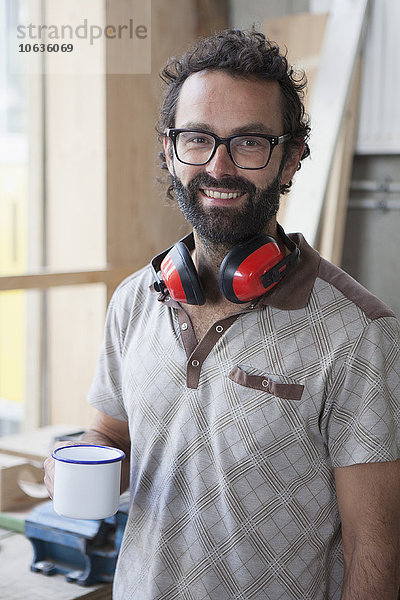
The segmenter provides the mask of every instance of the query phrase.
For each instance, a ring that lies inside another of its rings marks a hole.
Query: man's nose
[[[220,144],[216,150],[214,155],[212,159],[207,163],[205,167],[208,174],[212,176],[216,179],[219,179],[225,176],[231,176],[236,174],[236,167],[229,155],[226,146]]]

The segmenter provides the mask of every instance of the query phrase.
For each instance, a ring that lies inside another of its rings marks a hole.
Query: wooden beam
[[[313,131],[311,141],[312,158],[304,162],[288,199],[283,222],[285,229],[289,231],[302,231],[311,246],[316,244],[333,159],[340,129],[348,102],[350,85],[354,75],[357,55],[359,55],[367,10],[368,0],[334,0],[331,12],[329,16],[321,56],[320,68],[315,80],[310,106]]]
[[[194,0],[194,9],[195,21],[194,32],[195,36],[205,36],[219,30],[224,29],[228,26],[229,18],[229,0]]]
[[[27,289],[48,289],[53,287],[83,285],[97,283],[103,283],[108,286],[117,284],[134,271],[134,267],[127,265],[119,267],[106,268],[98,270],[59,272],[42,271],[31,274],[8,276],[4,276],[0,277],[0,291],[18,290]]]
[[[351,94],[348,105],[339,134],[328,185],[322,217],[319,240],[316,246],[322,256],[339,267],[341,263],[347,214],[348,192],[350,183],[356,139],[361,77],[361,58],[359,58],[354,79],[351,88]]]
[[[150,75],[107,75],[106,85],[107,143],[107,261],[109,265],[134,264],[139,268],[147,264],[153,256],[185,235],[190,228],[179,210],[172,208],[157,180],[161,177],[168,179],[166,172],[160,170],[158,155],[161,148],[156,136],[155,125],[159,115],[162,88],[159,73],[170,56],[179,56],[200,33],[207,33],[228,26],[226,0],[176,0],[169,2],[162,0],[152,0],[151,6],[152,68]],[[108,0],[106,6],[107,11],[106,22],[114,22],[113,14],[117,3]],[[135,0],[125,0],[127,15],[134,13]]]
[[[283,53],[287,50],[287,56],[289,63],[297,70],[305,71],[307,79],[307,87],[305,101],[307,107],[317,72],[319,67],[321,50],[323,43],[328,15],[328,13],[301,13],[299,14],[267,19],[264,25],[264,31],[267,38],[277,43]],[[303,34],[307,31],[307,35]]]
[[[264,25],[264,31],[267,38],[278,44],[282,52],[287,51],[287,58],[290,65],[296,70],[300,72],[304,71],[307,81],[307,87],[305,91],[304,103],[307,111],[313,88],[313,86],[320,62],[321,50],[325,33],[328,13],[313,14],[309,13],[302,13],[267,19]],[[281,199],[278,217],[279,222],[284,223],[286,206],[289,196],[285,196]],[[303,35],[306,30],[308,35]]]

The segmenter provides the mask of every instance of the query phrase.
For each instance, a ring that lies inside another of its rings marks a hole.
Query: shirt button
[[[193,367],[198,367],[199,365],[199,361],[195,359],[191,361],[191,363]]]
[[[223,331],[223,327],[221,325],[217,325],[219,326],[215,326],[217,327],[215,328],[218,333],[221,333]]]
[[[264,387],[268,387],[269,383],[269,381],[265,379],[263,380],[262,381],[262,386]]]
[[[181,327],[182,330],[185,331],[188,329],[188,325],[186,322],[182,324]]]

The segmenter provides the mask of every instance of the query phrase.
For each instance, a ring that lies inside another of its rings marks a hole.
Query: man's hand
[[[343,549],[345,570],[341,600],[397,600],[400,581],[400,460],[389,462],[361,464],[335,469],[336,488],[338,503],[342,524]]]
[[[93,425],[78,441],[71,441],[59,442],[55,445],[55,449],[62,446],[88,444],[94,444],[115,447],[125,451],[126,458],[122,461],[121,476],[121,493],[129,487],[130,442],[129,429],[127,423],[97,412]],[[50,497],[53,498],[54,488],[54,478],[55,460],[50,456],[45,460],[44,465],[45,474],[44,481]]]
[[[44,462],[44,468],[45,472],[44,481],[49,495],[52,500],[54,491],[54,479],[55,463],[55,459],[50,455]],[[88,443],[81,440],[76,441],[60,441],[56,443],[53,449],[54,450],[61,447],[77,445]]]

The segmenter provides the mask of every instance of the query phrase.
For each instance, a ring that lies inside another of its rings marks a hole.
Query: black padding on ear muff
[[[197,273],[196,269],[187,247],[183,242],[177,242],[170,251],[169,255],[178,272],[180,279],[186,298],[187,304],[200,305],[205,304],[205,295],[199,279]]]
[[[218,283],[221,291],[225,298],[234,303],[243,303],[248,301],[242,301],[236,297],[233,287],[234,277],[240,266],[247,257],[265,244],[272,243],[276,244],[276,240],[272,237],[266,234],[262,234],[238,244],[226,255],[221,264],[219,271]]]

